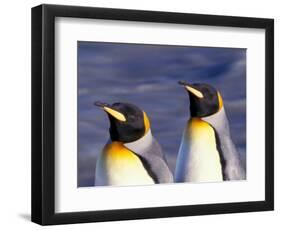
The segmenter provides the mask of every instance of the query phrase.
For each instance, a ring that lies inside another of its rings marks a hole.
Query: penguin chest
[[[187,180],[193,182],[204,182],[221,181],[223,180],[221,162],[219,153],[217,149],[216,138],[214,129],[208,123],[197,118],[192,118],[188,124],[186,137],[188,138],[188,144],[187,167]]]
[[[106,145],[102,153],[97,162],[96,171],[96,185],[114,185],[118,186],[131,185],[135,185],[154,184],[154,182],[147,172],[138,156],[125,147],[122,143],[118,142],[113,142],[107,145]]]

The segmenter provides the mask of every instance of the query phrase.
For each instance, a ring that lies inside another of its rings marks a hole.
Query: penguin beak
[[[191,84],[188,83],[184,81],[179,81],[178,83],[181,85],[183,85],[187,91],[198,98],[204,98],[203,94]]]
[[[109,104],[97,101],[93,104],[101,108],[110,115],[116,119],[120,121],[125,122],[126,120],[125,116],[121,113],[112,108]]]

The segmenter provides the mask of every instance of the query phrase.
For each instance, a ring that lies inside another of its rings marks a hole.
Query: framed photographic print
[[[136,219],[274,210],[274,126],[273,122],[274,114],[274,20],[270,19],[160,12],[102,8],[49,5],[40,5],[32,9],[32,221],[42,225]]]

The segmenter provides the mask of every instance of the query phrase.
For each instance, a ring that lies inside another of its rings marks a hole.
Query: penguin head
[[[210,85],[202,83],[198,83],[190,84],[184,81],[179,81],[179,84],[184,86],[184,87],[187,91],[189,95],[190,101],[190,112],[192,117],[198,117],[200,118],[212,115],[220,111],[223,106],[223,101],[221,96],[219,92],[214,88]]]
[[[107,114],[109,119],[110,125],[109,131],[110,135],[112,141],[117,141],[127,143],[135,141],[143,137],[150,129],[150,123],[146,113],[136,106],[132,104],[128,103],[124,103],[118,102],[111,105],[106,103],[99,102],[95,102],[95,105],[103,109]]]

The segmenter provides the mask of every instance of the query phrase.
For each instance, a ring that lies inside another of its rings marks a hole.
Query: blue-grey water
[[[230,121],[231,134],[245,166],[246,152],[246,49],[175,46],[90,42],[78,41],[78,152],[78,186],[94,186],[95,162],[109,136],[108,130],[109,126],[108,119],[104,112],[92,103],[98,100],[109,103],[120,102],[127,102],[134,103],[146,112],[150,118],[152,132],[162,147],[167,157],[170,169],[174,170],[177,153],[181,139],[183,129],[189,117],[189,99],[186,92],[177,82],[182,79],[192,83],[199,82],[209,83],[219,90],[223,98],[227,114]]]

